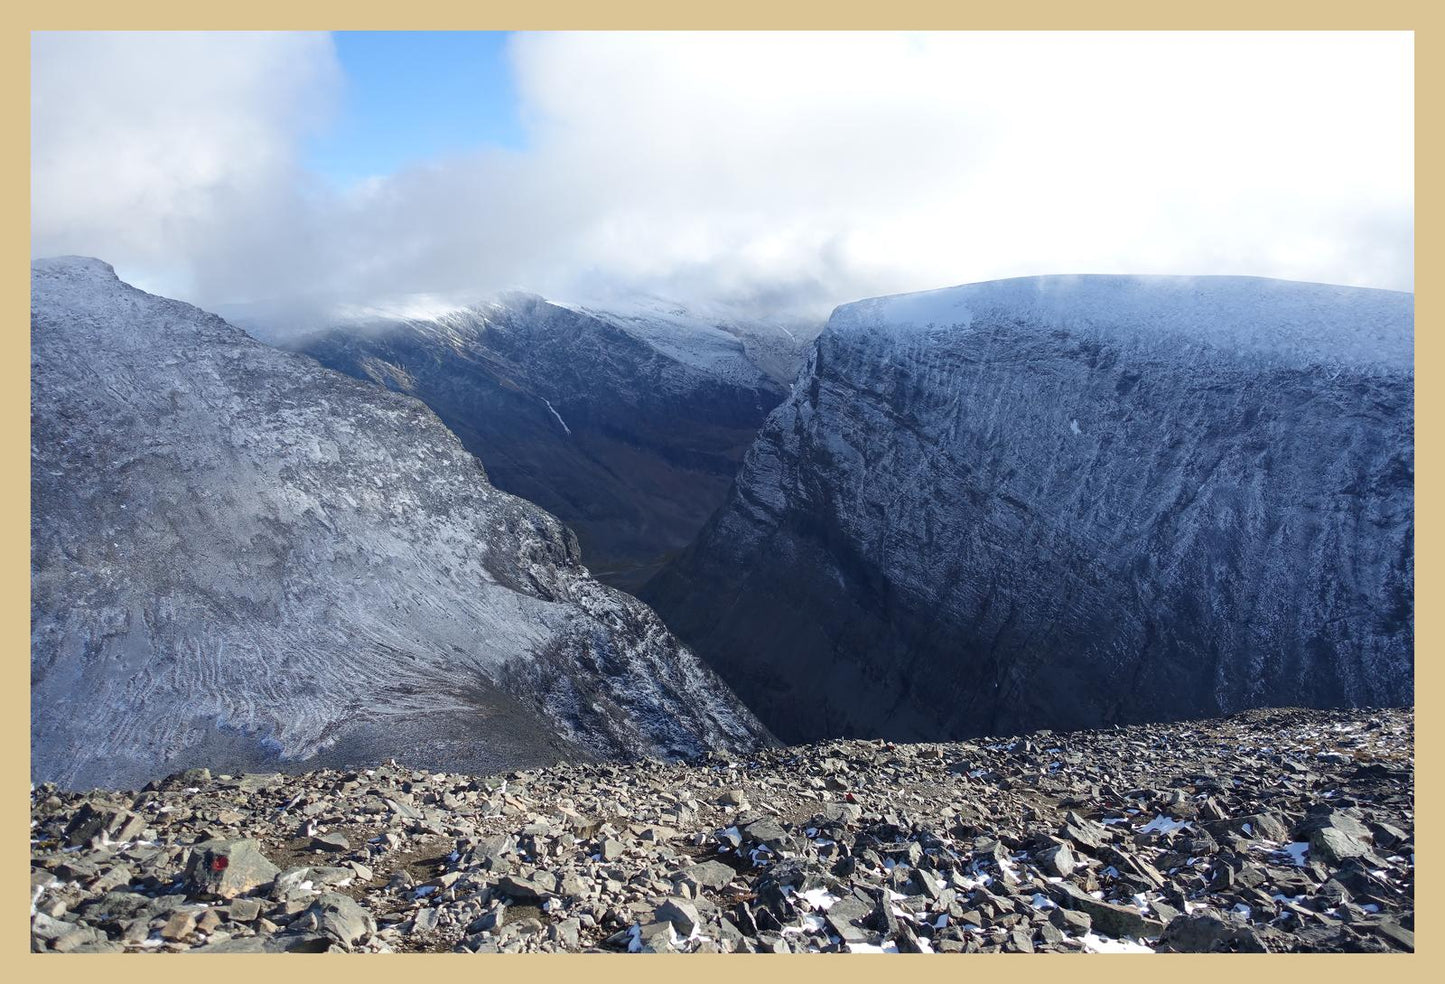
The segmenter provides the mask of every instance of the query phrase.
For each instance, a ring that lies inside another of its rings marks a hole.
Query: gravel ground
[[[711,754],[688,762],[568,765],[488,777],[421,771],[390,763],[368,770],[226,776],[193,769],[135,792],[64,793],[43,785],[32,790],[32,949],[51,952],[404,951],[966,952],[1371,951],[1413,950],[1413,710],[1276,710],[1213,720],[934,744],[847,740],[768,750],[744,759]]]

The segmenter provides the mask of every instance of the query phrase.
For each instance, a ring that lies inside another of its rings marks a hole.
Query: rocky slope
[[[488,770],[570,759],[747,748],[768,737],[752,716],[644,605],[590,578],[571,532],[541,509],[492,487],[474,456],[418,401],[324,369],[311,360],[265,347],[214,315],[128,287],[96,259],[37,260],[32,269],[32,776],[69,786],[138,783],[188,765],[244,767],[377,761],[395,755],[410,764]]]
[[[133,793],[32,791],[32,948],[44,951],[471,951],[601,950],[930,952],[1363,951],[1414,949],[1413,715],[1407,710],[1344,712],[1277,710],[1184,724],[924,745],[845,740],[743,756],[713,755],[685,764],[569,765],[486,778],[392,767],[301,775],[184,773]]]
[[[275,337],[278,343],[310,354],[324,365],[423,399],[483,462],[497,487],[536,502],[577,530],[584,560],[600,579],[630,591],[648,579],[669,555],[687,545],[721,503],[744,453],[769,411],[783,399],[817,326],[707,317],[652,299],[612,304],[610,309],[555,304],[534,295],[516,293],[434,317],[389,320],[359,317],[321,333]]]
[[[1413,684],[1413,299],[1409,294],[1243,278],[1060,277],[1003,281],[843,305],[833,314],[790,398],[769,417],[725,504],[694,546],[652,581],[642,594],[785,741],[865,735],[908,740],[1209,715],[1282,702],[1327,706],[1409,703]]]

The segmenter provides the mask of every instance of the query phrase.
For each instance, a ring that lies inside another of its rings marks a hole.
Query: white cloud
[[[306,294],[356,301],[375,293],[468,291],[518,284],[561,296],[618,283],[671,295],[824,305],[876,293],[1038,272],[1239,273],[1411,289],[1413,218],[1413,46],[1409,34],[950,34],[585,34],[519,35],[511,48],[531,144],[524,152],[487,151],[435,161],[339,194],[314,187],[295,163],[295,144],[336,91],[336,59],[323,37],[41,37],[35,46],[35,249],[91,252],[150,273],[183,271],[193,299],[203,303]]]
[[[275,271],[273,246],[295,238],[309,184],[297,161],[298,139],[326,117],[339,90],[340,72],[329,37],[323,34],[256,33],[37,32],[32,37],[32,250],[38,255],[78,252],[98,255],[180,292],[205,294],[213,282],[232,283],[236,273],[222,272],[230,264],[246,264],[257,279]]]

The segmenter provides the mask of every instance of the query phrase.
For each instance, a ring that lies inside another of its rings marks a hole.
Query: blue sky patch
[[[346,80],[341,109],[331,125],[308,142],[304,158],[307,165],[334,185],[342,188],[370,177],[390,174],[407,165],[451,154],[490,147],[523,148],[525,143],[507,51],[508,32],[337,32],[332,36]]]

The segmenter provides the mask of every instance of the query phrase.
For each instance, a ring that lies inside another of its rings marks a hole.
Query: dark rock
[[[1050,874],[1065,878],[1069,877],[1075,869],[1076,862],[1067,844],[1058,844],[1049,847],[1040,852],[1037,856],[1039,862]]]
[[[774,849],[782,847],[788,843],[790,838],[786,830],[773,818],[764,818],[753,822],[742,828],[742,832],[752,841],[763,844]]]
[[[669,898],[660,905],[656,911],[657,918],[671,923],[680,936],[689,937],[701,923],[697,909],[691,904],[685,900],[676,898]]]
[[[343,835],[339,833],[329,833],[312,837],[310,847],[314,850],[341,853],[348,852],[351,848],[349,840]]]
[[[714,889],[721,888],[733,881],[737,873],[731,868],[719,862],[709,860],[693,866],[685,870],[684,874],[706,888]]]
[[[200,896],[212,896],[229,899],[272,884],[280,870],[262,854],[256,841],[248,839],[231,841],[212,841],[196,845],[191,851],[191,856],[186,871],[186,879],[191,892]]]
[[[1224,914],[1211,911],[1202,911],[1176,917],[1168,924],[1159,941],[1159,950],[1186,953],[1200,953],[1235,949],[1240,952],[1267,952],[1248,926]]]
[[[306,913],[314,930],[341,944],[348,946],[375,932],[376,926],[374,918],[349,897],[336,893],[323,893]]]
[[[1318,856],[1331,863],[1338,864],[1352,858],[1362,857],[1370,853],[1370,846],[1364,841],[1342,829],[1331,826],[1318,828],[1311,833],[1309,842],[1312,855]]]
[[[1368,931],[1387,940],[1397,948],[1411,952],[1415,950],[1413,931],[1402,927],[1398,922],[1388,919],[1365,925]]]
[[[532,878],[509,875],[498,880],[497,887],[501,892],[511,898],[526,902],[540,902],[556,894],[554,881],[550,883],[544,882],[540,876]]]
[[[261,913],[261,904],[259,900],[239,898],[232,901],[226,908],[227,918],[240,923],[249,923],[255,920]]]
[[[1143,938],[1158,936],[1165,928],[1163,923],[1140,914],[1137,909],[1131,907],[1096,899],[1069,882],[1050,883],[1048,892],[1060,906],[1080,911],[1087,914],[1096,930],[1109,936]]]

